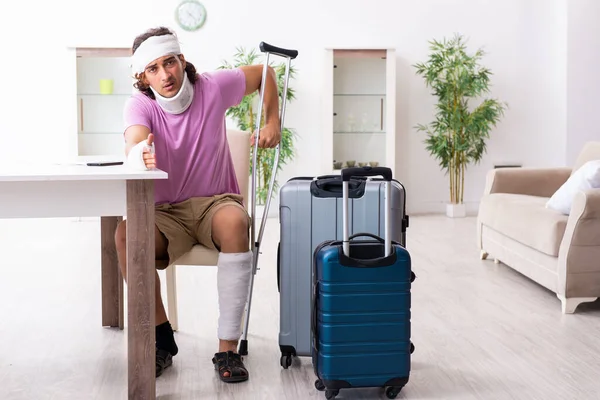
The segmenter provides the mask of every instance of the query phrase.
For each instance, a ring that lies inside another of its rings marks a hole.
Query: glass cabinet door
[[[132,75],[130,65],[130,48],[76,48],[77,94],[77,130],[78,152],[79,156],[104,155],[111,155],[120,156],[124,155],[123,120],[123,113],[125,102],[134,92]]]
[[[387,115],[386,86],[386,50],[369,50],[365,51],[343,50],[334,50],[333,79],[333,169],[337,170],[346,167],[370,165],[375,166],[385,164],[386,146],[386,119]]]

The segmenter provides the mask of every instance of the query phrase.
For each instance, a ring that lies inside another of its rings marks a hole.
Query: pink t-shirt
[[[155,148],[157,159],[157,168],[168,173],[168,180],[155,180],[155,203],[178,203],[193,197],[207,197],[219,194],[230,193],[240,194],[226,136],[225,115],[228,108],[240,104],[245,92],[245,74],[239,69],[225,69],[213,72],[200,74],[194,86],[194,98],[189,108],[183,114],[170,114],[162,110],[156,101],[141,93],[136,93],[127,101],[124,111],[125,129],[133,125],[143,125],[148,127],[155,137]]]

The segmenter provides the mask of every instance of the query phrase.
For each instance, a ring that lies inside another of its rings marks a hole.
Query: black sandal
[[[242,358],[240,355],[232,351],[216,353],[212,360],[216,370],[218,371],[220,379],[224,382],[229,383],[240,382],[248,380],[249,374],[243,363]],[[223,375],[227,372],[229,372],[229,376]]]
[[[161,376],[165,369],[171,366],[173,362],[171,353],[167,351],[162,349],[156,348],[156,377]]]

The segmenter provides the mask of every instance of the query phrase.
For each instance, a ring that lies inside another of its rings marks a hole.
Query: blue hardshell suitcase
[[[315,249],[313,262],[312,357],[313,368],[317,378],[314,386],[319,390],[325,390],[326,399],[335,398],[340,389],[360,387],[383,387],[388,398],[395,398],[409,380],[412,353],[410,316],[411,298],[411,284],[415,277],[411,270],[411,257],[407,250],[399,243],[390,239],[390,207],[391,169],[383,167],[375,168],[366,167],[342,169],[343,189],[343,240],[325,241]],[[349,237],[348,207],[348,182],[351,176],[365,176],[382,175],[386,181],[385,198],[386,212],[384,238],[368,233],[359,233]]]

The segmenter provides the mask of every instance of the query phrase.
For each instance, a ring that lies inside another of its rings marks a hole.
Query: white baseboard
[[[70,221],[75,222],[95,222],[99,221],[99,217],[72,217],[74,218],[69,218]]]
[[[414,202],[410,204],[407,203],[407,208],[406,212],[408,215],[429,214],[446,214],[446,206],[447,202],[423,201],[425,202]],[[479,201],[467,202],[469,201],[465,202],[467,216],[476,216],[478,213],[479,205]]]

